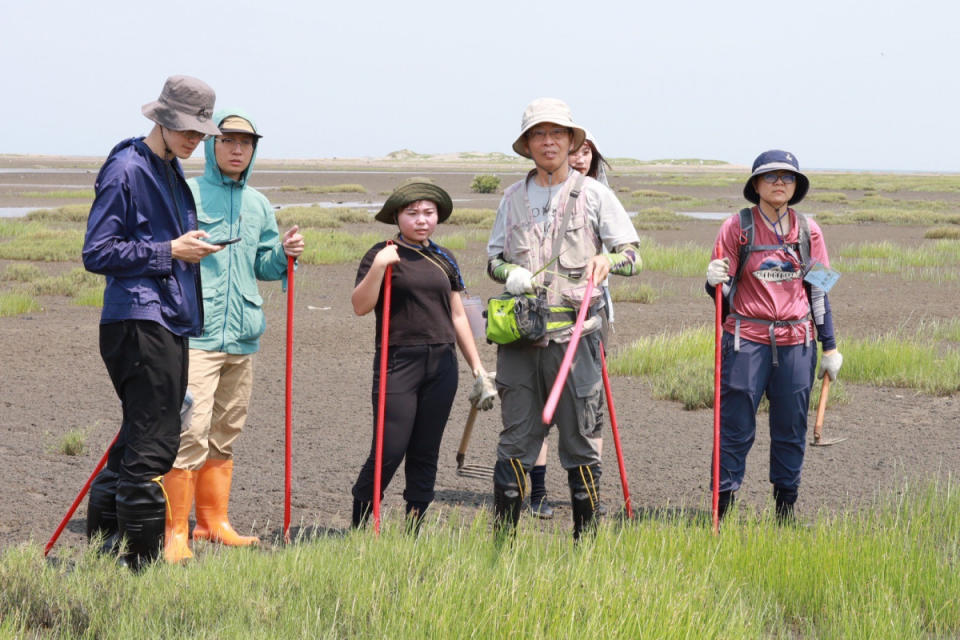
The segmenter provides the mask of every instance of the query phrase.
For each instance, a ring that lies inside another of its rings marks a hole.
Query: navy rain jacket
[[[148,148],[141,137],[124,140],[113,148],[98,175],[95,185],[95,199],[89,215],[83,250],[83,262],[86,270],[107,276],[101,324],[133,319],[157,322],[178,336],[200,336],[203,325],[199,265],[171,259],[171,242],[187,231],[197,229],[195,205],[178,161],[165,162]]]

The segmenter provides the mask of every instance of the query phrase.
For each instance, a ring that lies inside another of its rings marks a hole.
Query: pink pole
[[[721,351],[722,331],[722,303],[723,293],[721,284],[716,285],[715,304],[715,362],[714,381],[715,389],[714,393],[713,456],[712,519],[713,532],[716,536],[719,532],[719,493],[720,471],[720,430],[721,416],[720,412],[721,396],[721,369],[722,355]],[[722,259],[722,248],[718,243],[716,252],[718,259]]]
[[[294,288],[295,258],[288,255],[287,274],[288,281],[287,298],[286,351],[285,376],[285,481],[283,534],[285,543],[291,542],[289,532],[291,516],[292,460],[292,372],[294,321]]]
[[[602,370],[602,374],[614,442],[618,463],[624,499],[625,508],[628,518],[632,518],[632,508],[628,485],[628,481],[624,461],[613,399],[612,390],[605,357],[605,351],[602,341],[600,347]]]
[[[552,423],[553,417],[579,342],[594,286],[592,276],[587,283],[583,299],[580,306],[573,332],[556,378],[542,412],[542,422],[548,425]]]
[[[373,503],[374,530],[379,536],[381,519],[380,508],[380,500],[382,476],[383,441],[387,380],[387,370],[389,339],[390,312],[392,287],[392,265],[386,267],[384,276],[383,295],[383,302],[380,347],[381,351],[379,375],[377,419],[375,442],[375,455]],[[387,245],[393,244],[392,240],[388,240]]]
[[[119,437],[119,430],[114,437],[101,458],[69,508],[66,514],[44,548],[44,554],[46,557],[57,541],[63,530],[89,490],[90,486],[97,475],[107,463],[110,452]]]

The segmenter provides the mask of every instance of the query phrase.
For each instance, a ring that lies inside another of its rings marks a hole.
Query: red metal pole
[[[605,350],[602,341],[600,347],[602,370],[602,374],[614,442],[618,463],[624,499],[625,508],[628,518],[632,518],[632,508],[628,485],[628,481],[624,461],[613,399],[612,390],[605,357]]]
[[[373,503],[374,530],[378,535],[380,531],[380,500],[382,476],[383,438],[385,415],[388,352],[389,342],[389,329],[391,298],[392,265],[386,267],[384,275],[383,294],[383,300],[380,347],[381,352],[379,374],[377,421],[375,439],[375,455]],[[387,245],[393,244],[392,240],[388,240]]]
[[[719,532],[719,494],[720,472],[720,428],[721,416],[720,412],[721,396],[721,369],[722,355],[721,351],[722,331],[722,307],[723,291],[722,282],[716,286],[715,303],[715,339],[714,402],[713,469],[712,506],[712,520],[713,532],[716,536]],[[722,246],[718,244],[716,250],[717,258],[722,259],[723,255]]]
[[[583,299],[579,309],[574,329],[556,378],[544,407],[542,414],[543,424],[551,424],[561,394],[578,345],[594,286],[592,275],[587,283]]]
[[[65,527],[89,490],[90,486],[97,475],[107,463],[110,452],[117,440],[120,434],[119,430],[112,440],[101,458],[69,508],[66,514],[44,548],[44,554],[46,557],[55,544]]]
[[[294,288],[295,258],[288,255],[287,274],[287,308],[286,341],[285,396],[285,480],[283,533],[285,543],[291,542],[289,533],[291,514],[292,460],[292,371],[294,320]]]

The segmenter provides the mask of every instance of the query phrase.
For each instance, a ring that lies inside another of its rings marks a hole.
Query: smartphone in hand
[[[208,243],[223,246],[233,244],[240,241],[241,237],[235,237],[235,238],[220,240],[206,240]]]

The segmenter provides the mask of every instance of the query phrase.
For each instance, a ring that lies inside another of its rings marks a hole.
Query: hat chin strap
[[[175,155],[173,151],[169,147],[164,135],[164,126],[158,123],[160,130],[161,138],[164,144],[164,160],[172,160]]]

